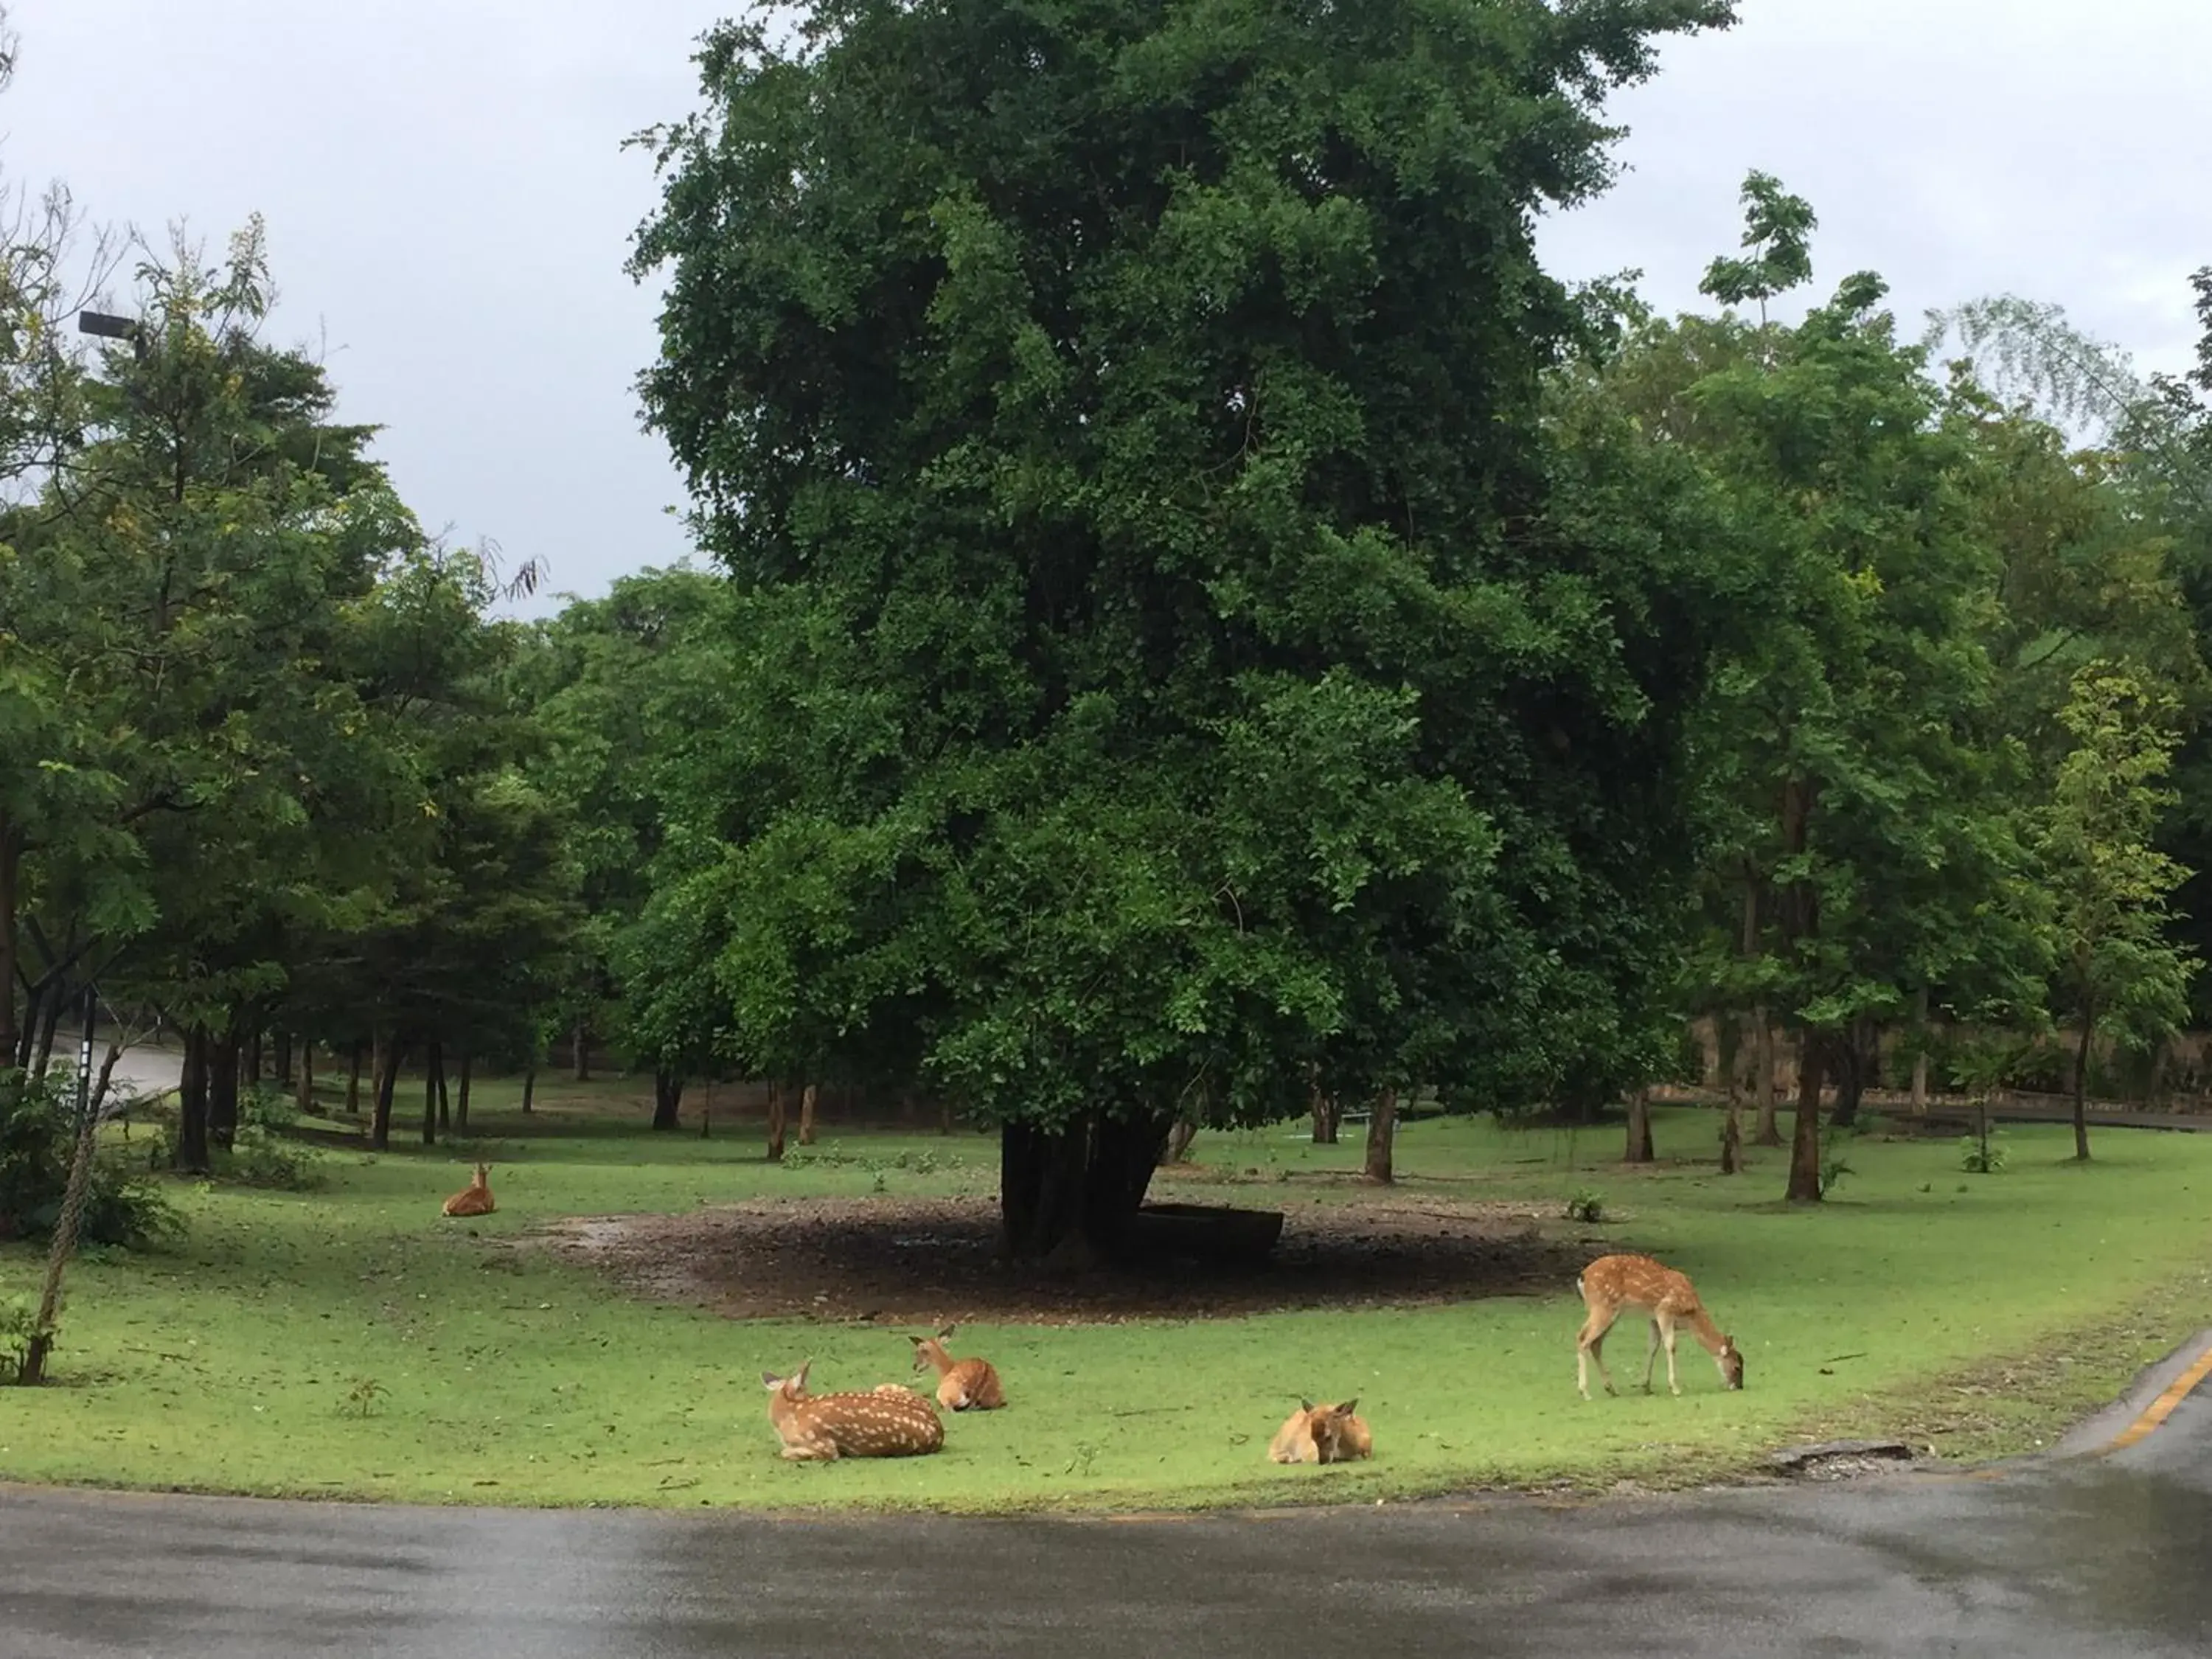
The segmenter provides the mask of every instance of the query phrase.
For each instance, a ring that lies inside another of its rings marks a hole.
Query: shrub
[[[65,1083],[53,1079],[36,1086],[17,1076],[0,1084],[0,1239],[48,1237],[60,1215],[73,1150],[74,1103]],[[105,1153],[95,1158],[79,1226],[80,1243],[138,1246],[174,1229],[177,1218],[147,1171],[125,1167],[120,1159]]]
[[[1564,1206],[1563,1213],[1568,1220],[1588,1224],[1601,1223],[1605,1218],[1605,1204],[1601,1194],[1594,1189],[1580,1188],[1570,1196]]]
[[[323,1185],[324,1177],[312,1152],[258,1123],[241,1122],[232,1148],[219,1171],[229,1179],[250,1186],[295,1191],[312,1190]]]
[[[36,1323],[36,1309],[28,1297],[16,1296],[0,1299],[0,1376],[12,1381],[20,1377]]]

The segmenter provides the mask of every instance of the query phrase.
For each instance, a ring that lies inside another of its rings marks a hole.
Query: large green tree
[[[1604,94],[1650,72],[1659,36],[1729,21],[1725,0],[1433,0],[1320,8],[1274,0],[1100,0],[1079,6],[830,0],[719,27],[702,51],[703,112],[651,136],[666,185],[635,264],[668,276],[660,359],[642,378],[646,407],[692,481],[700,537],[734,577],[749,659],[731,717],[773,756],[692,815],[734,999],[732,1048],[759,1070],[889,1052],[1002,1127],[1004,1221],[1013,1254],[1079,1258],[1113,1246],[1179,1113],[1243,1121],[1303,1110],[1314,1070],[1352,1097],[1435,1080],[1460,1104],[1522,1104],[1634,1075],[1654,1043],[1646,991],[1672,930],[1680,856],[1679,714],[1705,660],[1691,580],[1653,537],[1591,535],[1551,497],[1540,383],[1580,314],[1532,254],[1532,217],[1605,182]]]

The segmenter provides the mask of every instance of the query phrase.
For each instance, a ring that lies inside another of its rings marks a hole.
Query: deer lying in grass
[[[952,1411],[998,1409],[1006,1404],[1003,1386],[993,1365],[979,1358],[954,1360],[943,1345],[956,1328],[947,1325],[931,1338],[914,1337],[914,1369],[917,1373],[926,1367],[933,1369],[939,1378],[935,1395],[941,1405]]]
[[[443,1200],[442,1213],[447,1217],[473,1217],[489,1214],[495,1209],[495,1203],[489,1182],[489,1164],[479,1162],[476,1166],[473,1179],[469,1186]]]
[[[1367,1425],[1355,1414],[1357,1399],[1334,1405],[1315,1406],[1308,1400],[1285,1420],[1271,1443],[1268,1453],[1269,1460],[1279,1464],[1308,1463],[1324,1464],[1372,1457],[1372,1438]]]
[[[886,1383],[871,1390],[810,1396],[805,1388],[810,1361],[787,1378],[763,1372],[762,1380],[769,1395],[769,1419],[782,1443],[781,1457],[793,1461],[834,1461],[841,1457],[902,1456],[935,1453],[942,1449],[945,1430],[934,1406],[915,1392]]]
[[[1732,1337],[1719,1331],[1687,1277],[1645,1255],[1612,1255],[1592,1262],[1577,1279],[1577,1286],[1588,1311],[1577,1340],[1578,1389],[1583,1400],[1589,1400],[1588,1370],[1594,1359],[1608,1395],[1618,1394],[1601,1352],[1606,1334],[1622,1314],[1633,1309],[1649,1315],[1650,1329],[1643,1388],[1650,1392],[1654,1360],[1662,1345],[1666,1349],[1669,1390],[1681,1394],[1674,1364],[1677,1329],[1686,1327],[1713,1356],[1727,1389],[1740,1389],[1744,1386],[1744,1360]]]

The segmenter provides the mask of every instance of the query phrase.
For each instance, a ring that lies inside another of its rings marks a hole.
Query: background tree
[[[2072,698],[2060,717],[2076,744],[2060,768],[2039,849],[2052,895],[2061,984],[2078,1027],[2073,1080],[2076,1158],[2089,1158],[2085,1099],[2094,1040],[2101,1023],[2140,1040],[2161,1038],[2186,1019],[2188,984],[2197,965],[2193,954],[2167,938],[2168,900],[2185,872],[2153,840],[2161,811],[2176,799],[2160,786],[2176,743],[2166,726],[2172,705],[2119,665],[2094,663],[2078,671]]]

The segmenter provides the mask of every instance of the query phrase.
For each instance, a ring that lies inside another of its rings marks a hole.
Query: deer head
[[[1732,1335],[1723,1335],[1722,1347],[1715,1356],[1726,1385],[1730,1389],[1741,1389],[1744,1386],[1745,1364],[1741,1351],[1735,1342]]]

